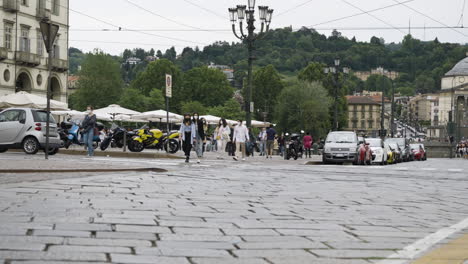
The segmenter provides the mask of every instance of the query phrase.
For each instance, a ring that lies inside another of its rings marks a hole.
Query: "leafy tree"
[[[415,85],[416,93],[430,93],[435,91],[435,82],[433,78],[425,74],[422,74],[418,76],[415,81]]]
[[[123,84],[120,74],[119,64],[109,55],[104,53],[101,51],[96,51],[93,53],[88,53],[83,63],[82,68],[79,74],[80,78],[77,84],[77,91],[72,95],[71,106],[73,109],[84,110],[88,104],[97,108],[101,108],[117,102],[119,101],[122,90]]]
[[[328,95],[324,87],[318,82],[297,81],[297,82],[286,87],[278,96],[278,105],[276,109],[275,119],[278,125],[280,131],[292,133],[302,130],[309,132],[311,132],[314,137],[324,137],[330,129],[330,118],[329,109],[331,105],[331,99]]]
[[[322,63],[316,62],[310,62],[308,66],[299,72],[298,77],[299,80],[311,82],[315,81],[322,82],[325,78],[324,67],[325,69],[326,65]]]
[[[227,100],[233,96],[233,90],[225,76],[222,72],[216,69],[211,69],[205,66],[194,68],[186,72],[184,76],[184,84],[182,88],[182,93],[184,94],[185,100],[193,101],[197,101],[206,106],[210,107],[224,104]]]
[[[137,78],[131,83],[131,87],[138,90],[141,93],[146,96],[150,96],[151,92],[155,93],[157,89],[161,96],[165,96],[166,78],[166,74],[172,74],[172,88],[173,96],[171,100],[171,104],[177,111],[180,110],[180,104],[184,96],[181,90],[183,80],[182,73],[172,62],[166,59],[162,59],[149,63],[147,68],[137,76]]]
[[[257,118],[259,119],[263,119],[261,112],[268,112],[271,116],[274,112],[276,101],[278,95],[284,87],[281,77],[273,65],[269,65],[261,68],[254,73],[253,78],[253,88],[252,97],[255,107],[258,111]],[[245,92],[244,93],[244,98],[247,98]]]
[[[196,112],[197,113],[200,115],[205,115],[207,110],[206,111],[206,107],[201,103],[197,101],[190,101],[182,103],[181,109],[181,113],[186,114],[184,113],[189,113],[191,114]]]
[[[164,109],[165,105],[165,101],[160,91],[156,89],[150,92],[149,96],[144,95],[138,90],[130,87],[125,89],[119,103],[121,106],[127,108],[142,112],[154,110],[159,109]]]
[[[215,116],[221,117],[222,118],[234,120],[239,119],[244,120],[246,115],[244,111],[241,110],[241,106],[240,105],[236,100],[232,99],[230,99],[223,104],[225,105],[220,106],[216,106],[208,109],[208,114]]]

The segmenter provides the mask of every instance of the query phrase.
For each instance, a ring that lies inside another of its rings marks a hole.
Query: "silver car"
[[[338,163],[349,162],[356,162],[357,158],[358,138],[355,132],[338,131],[330,132],[327,137],[325,143],[323,157],[323,163],[326,164],[332,162]]]
[[[26,154],[36,154],[40,149],[44,150],[46,142],[46,123],[47,111],[28,108],[9,108],[0,112],[0,153],[8,150],[9,149],[23,149]],[[53,117],[50,115],[49,129],[50,133],[49,140],[49,154],[53,155],[58,152],[61,142],[57,129],[57,126]]]

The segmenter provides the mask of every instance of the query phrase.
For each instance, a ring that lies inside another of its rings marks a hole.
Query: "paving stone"
[[[73,261],[98,261],[105,262],[107,261],[106,257],[104,253],[88,253],[84,254],[79,252],[47,252],[25,251],[0,251],[0,259],[9,259],[13,261],[16,260],[50,260]]]
[[[357,250],[339,250],[335,249],[331,250],[312,249],[311,252],[321,257],[330,258],[384,258],[391,255],[395,253],[395,251],[389,250],[365,250],[361,249]]]
[[[44,250],[46,246],[45,244],[33,243],[22,243],[7,241],[0,241],[0,250],[19,250],[36,251],[40,251]]]
[[[173,229],[176,234],[191,234],[210,235],[222,235],[222,233],[219,229],[209,228],[192,228],[178,227],[173,228]]]
[[[164,257],[160,256],[142,255],[117,254],[111,254],[110,256],[112,260],[113,263],[144,264],[156,264],[154,263],[161,264],[190,264],[188,260],[186,258],[180,257]]]
[[[63,230],[82,231],[112,231],[112,228],[110,224],[96,224],[76,223],[59,223],[55,225],[55,230]]]
[[[273,242],[267,241],[265,242],[241,242],[237,244],[240,249],[320,249],[320,248],[324,249],[328,249],[328,247],[322,243],[309,241],[295,241]]]
[[[57,246],[51,246],[48,248],[48,252],[82,252],[113,253],[131,253],[131,249],[128,247],[120,247],[112,246],[114,247],[106,246],[79,246],[63,245],[59,245]]]
[[[224,249],[226,250],[231,249],[235,249],[234,245],[232,243],[224,242],[218,242],[196,241],[157,241],[155,245],[159,248],[175,248],[180,249],[178,248],[197,249]]]
[[[86,245],[107,246],[147,246],[147,247],[151,246],[151,242],[146,240],[124,239],[107,239],[87,238],[67,238],[65,243],[72,245]]]
[[[188,257],[232,257],[226,250],[210,249],[200,248],[193,247],[195,248],[161,248],[137,247],[135,250],[137,255],[150,255],[165,256]]]
[[[234,229],[222,228],[222,231],[227,235],[232,235],[251,236],[277,236],[280,234],[272,229]]]
[[[170,234],[172,233],[170,229],[168,227],[152,226],[132,225],[121,225],[117,224],[116,227],[116,231],[121,232],[129,232],[146,233],[144,232],[151,233],[166,234]]]
[[[56,237],[60,236],[67,237],[89,237],[91,236],[91,232],[87,231],[78,231],[60,230],[34,230],[33,233],[34,236],[47,236]]]
[[[244,258],[240,259],[230,258],[192,258],[192,261],[196,264],[266,264],[269,263],[260,258]],[[301,262],[304,263],[306,262]]]
[[[114,218],[107,217],[105,218],[95,218],[93,222],[94,223],[99,223],[118,224],[124,224],[143,225],[156,225],[155,219],[147,218]]]
[[[70,262],[68,261],[52,261],[48,260],[50,261],[12,261],[11,264],[70,264]],[[74,260],[73,264],[88,264],[91,262],[75,262]],[[105,264],[109,262],[107,262],[92,262],[92,264]],[[0,263],[2,263],[1,261]]]
[[[281,250],[275,250],[271,249],[267,250],[257,250],[251,249],[253,250],[234,250],[232,253],[240,258],[266,257],[264,258],[273,257],[312,257],[314,256],[310,253],[304,250],[295,249]]]
[[[157,238],[155,233],[145,233],[125,232],[97,232],[96,234],[96,238],[108,238],[125,239],[129,239],[148,240],[154,240]]]
[[[275,264],[296,264],[301,263],[322,264],[367,264],[371,263],[366,260],[361,260],[339,259],[319,259],[315,258],[299,257],[293,257],[283,258],[279,257],[275,257],[271,258],[268,258],[269,261]]]
[[[222,242],[237,243],[242,241],[241,237],[235,236],[213,235],[208,235],[188,234],[161,234],[159,236],[162,241],[195,241],[216,242]]]

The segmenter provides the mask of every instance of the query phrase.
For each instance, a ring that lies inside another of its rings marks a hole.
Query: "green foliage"
[[[190,101],[182,103],[181,110],[181,114],[189,113],[191,114],[196,112],[197,113],[200,115],[205,115],[207,111],[205,106],[201,103],[197,101]]]
[[[77,91],[72,95],[70,108],[71,107],[78,110],[84,110],[88,104],[98,108],[105,107],[118,101],[122,92],[123,82],[120,75],[119,65],[111,56],[97,50],[95,53],[88,53],[83,63],[82,68],[79,74],[80,78],[77,84]]]
[[[315,81],[322,82],[325,78],[324,67],[325,69],[326,65],[322,63],[315,62],[311,62],[308,66],[299,72],[298,77],[299,80],[311,82]]]
[[[244,120],[246,115],[244,111],[241,110],[241,106],[240,105],[236,100],[232,99],[230,99],[223,104],[225,105],[213,107],[207,110],[209,115],[217,116],[222,118],[234,120],[239,119]]]
[[[255,108],[258,114],[256,118],[263,120],[262,112],[266,112],[270,114],[270,117],[273,113],[276,105],[276,100],[278,95],[284,87],[281,77],[273,65],[269,65],[259,69],[254,73],[253,78],[253,94],[252,98],[254,103]],[[247,96],[244,89],[244,98],[247,98]]]
[[[278,103],[275,116],[279,131],[292,133],[302,130],[309,132],[311,132],[314,137],[324,137],[330,129],[330,120],[329,109],[332,104],[332,99],[328,96],[324,87],[318,82],[297,81],[297,82],[284,88],[278,97]]]
[[[224,104],[228,99],[232,98],[234,90],[230,85],[224,74],[219,70],[209,68],[207,66],[194,68],[186,72],[184,76],[184,80],[181,93],[184,95],[184,100],[191,101],[197,101],[206,106],[210,107]]]
[[[85,58],[85,54],[80,50],[76,48],[70,47],[69,50],[69,73],[72,75],[74,75],[78,74],[79,66],[81,66],[82,65]]]
[[[119,104],[123,107],[135,110],[135,111],[144,112],[159,109],[164,109],[165,105],[165,100],[162,95],[160,90],[156,89],[150,92],[149,96],[146,96],[136,89],[128,87],[129,88],[125,88],[121,98]]]

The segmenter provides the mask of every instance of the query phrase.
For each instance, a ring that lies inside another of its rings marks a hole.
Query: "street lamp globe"
[[[237,12],[238,12],[237,8],[229,8],[230,21],[234,24],[237,20]]]
[[[259,9],[259,14],[260,20],[265,21],[267,16],[268,6],[260,6],[258,7]]]
[[[248,6],[249,10],[254,10],[255,6],[255,0],[248,0]]]
[[[334,62],[335,66],[339,66],[340,64],[340,59],[335,59]]]
[[[273,11],[275,10],[271,9],[268,9],[266,17],[266,23],[269,25],[271,23]]]
[[[246,11],[246,6],[244,5],[237,5],[237,13],[238,19],[242,21],[245,17]]]

